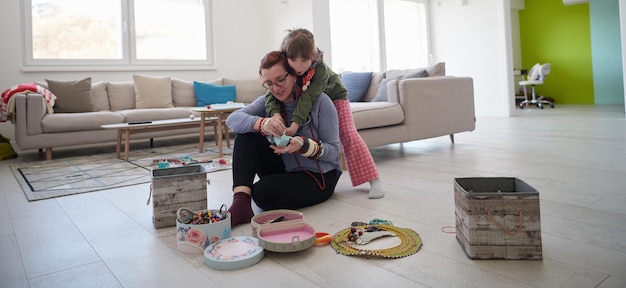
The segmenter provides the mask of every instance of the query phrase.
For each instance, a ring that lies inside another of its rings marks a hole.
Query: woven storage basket
[[[456,238],[470,259],[521,259],[538,260],[542,259],[541,229],[539,199],[539,192],[522,180],[515,178],[497,177],[499,178],[455,178],[454,185],[455,196]]]

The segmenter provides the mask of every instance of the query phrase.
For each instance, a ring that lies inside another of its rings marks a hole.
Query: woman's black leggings
[[[321,175],[317,172],[308,171],[290,172],[285,171],[284,164],[281,156],[276,154],[269,146],[269,141],[258,133],[237,134],[234,144],[233,153],[233,187],[240,186],[246,186],[252,188],[252,198],[259,207],[264,210],[285,209],[297,209],[317,204],[325,201],[331,197],[342,171],[334,169]],[[254,180],[257,174],[260,180],[254,184]]]

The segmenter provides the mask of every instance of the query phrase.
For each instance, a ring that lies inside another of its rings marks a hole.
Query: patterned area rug
[[[29,202],[56,197],[128,186],[152,182],[152,169],[156,169],[159,161],[163,162],[167,161],[172,166],[176,165],[176,160],[185,160],[205,165],[208,171],[230,169],[230,163],[232,150],[223,146],[223,157],[218,157],[217,147],[211,147],[209,142],[205,142],[205,150],[199,154],[197,143],[134,150],[131,148],[128,162],[115,158],[115,153],[110,153],[54,159],[49,161],[41,161],[13,164],[11,168]],[[226,161],[227,165],[218,165],[220,159]]]

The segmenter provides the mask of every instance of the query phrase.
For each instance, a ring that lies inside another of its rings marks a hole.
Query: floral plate
[[[230,270],[239,269],[251,266],[259,262],[264,257],[264,249],[260,246],[257,238],[244,236],[238,236],[223,239],[208,246],[204,252],[205,264],[212,268],[220,270]]]

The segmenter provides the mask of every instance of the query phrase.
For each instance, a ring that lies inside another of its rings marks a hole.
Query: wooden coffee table
[[[202,127],[201,132],[202,136],[204,133],[204,129],[207,120],[213,122],[216,135],[221,130],[217,129],[218,124],[223,124],[220,122],[215,124],[216,118],[203,119],[195,118],[181,118],[179,119],[157,120],[153,121],[137,122],[102,125],[102,129],[117,129],[116,158],[120,158],[121,146],[122,137],[124,140],[124,160],[128,162],[130,145],[130,135],[134,134],[168,130],[177,129],[194,128],[200,126]],[[221,141],[216,143],[221,153]],[[219,135],[221,139],[221,134],[219,134]]]
[[[241,103],[234,103],[230,104],[212,104],[209,108],[205,107],[192,108],[192,111],[201,113],[200,122],[199,153],[203,153],[204,137],[205,120],[214,118],[218,120],[216,125],[217,133],[216,140],[218,143],[218,149],[219,157],[223,157],[222,145],[223,135],[226,135],[227,148],[228,146],[230,149],[230,141],[229,130],[225,123],[226,118],[233,112],[246,106]]]

